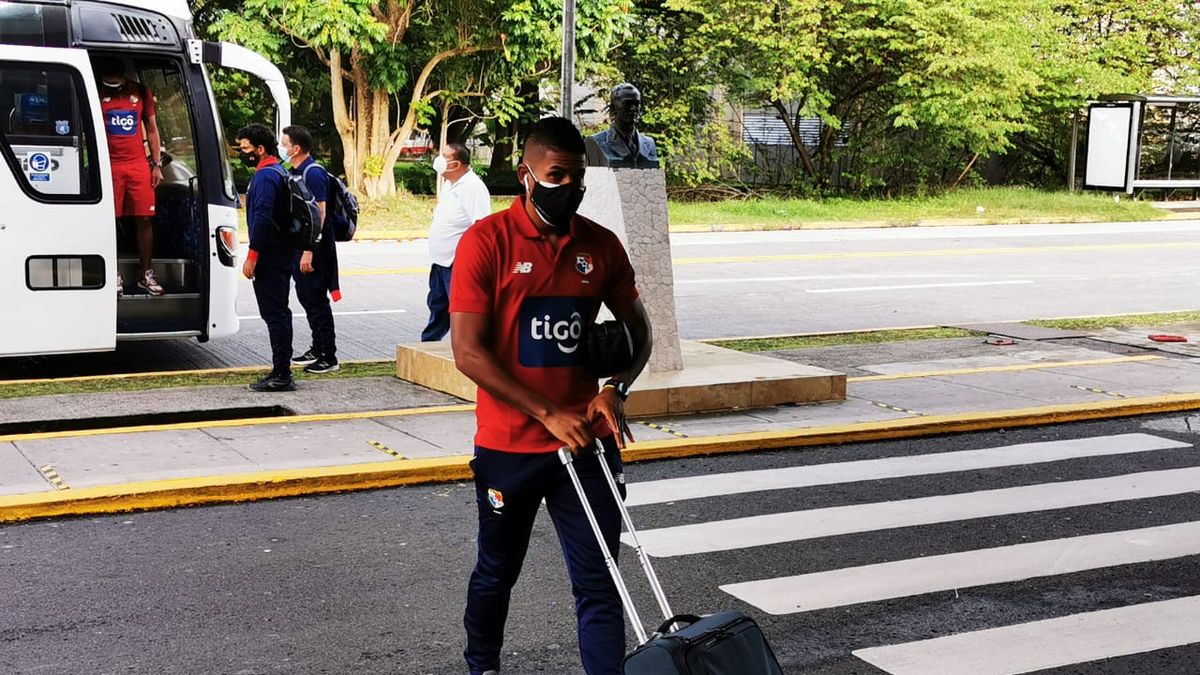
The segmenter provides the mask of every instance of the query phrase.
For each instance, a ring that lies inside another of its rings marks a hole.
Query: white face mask
[[[449,165],[451,162],[446,159],[445,156],[439,154],[433,161],[433,167],[436,173],[440,176],[444,175],[448,171],[457,169],[462,163],[458,160],[453,160],[454,168],[452,169]]]

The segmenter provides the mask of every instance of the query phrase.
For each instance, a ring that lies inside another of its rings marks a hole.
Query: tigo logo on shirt
[[[138,129],[136,111],[128,110],[114,110],[107,113],[106,124],[107,130],[110,135],[127,136],[131,136],[137,133]]]
[[[524,299],[520,308],[519,329],[519,362],[524,367],[567,367],[583,365],[582,341],[585,333],[585,322],[591,315],[592,301],[588,298],[566,297],[533,297]]]

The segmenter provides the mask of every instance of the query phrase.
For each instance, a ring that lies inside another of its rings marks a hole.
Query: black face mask
[[[240,159],[247,168],[256,169],[260,161],[259,157],[256,153],[250,152],[240,152]]]
[[[537,178],[530,168],[526,165],[527,170],[534,181],[533,188],[529,192],[529,196],[537,212],[546,223],[557,230],[566,230],[569,226],[572,218],[576,213],[584,197],[585,187],[574,183],[562,185],[544,183]]]

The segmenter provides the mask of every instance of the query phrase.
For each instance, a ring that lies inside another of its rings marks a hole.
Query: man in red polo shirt
[[[157,281],[152,267],[153,245],[153,229],[152,220],[155,215],[155,190],[162,181],[161,143],[153,94],[148,88],[127,78],[121,60],[110,57],[96,59],[95,68],[99,76],[101,103],[112,169],[112,180],[116,217],[131,220],[137,230],[137,246],[141,263],[136,286],[151,295],[162,295],[165,291]],[[123,294],[123,282],[118,271],[118,294]],[[151,160],[147,158],[145,142],[149,144]]]
[[[600,438],[614,474],[623,482],[619,451],[631,437],[622,408],[630,385],[644,367],[650,353],[650,326],[638,294],[628,257],[615,234],[575,213],[583,197],[586,149],[578,129],[565,118],[546,118],[531,127],[517,176],[526,191],[508,209],[480,220],[464,235],[457,249],[450,293],[451,339],[457,368],[479,385],[474,460],[479,526],[477,563],[470,579],[464,622],[467,634],[465,657],[472,675],[498,674],[511,588],[519,575],[536,515],[543,499],[559,536],[575,596],[580,654],[587,675],[619,675],[625,648],[624,610],[578,498],[555,451],[566,445],[579,456],[576,466],[613,556],[619,548],[620,516],[594,453],[586,452]],[[634,366],[600,386],[584,366],[587,332],[603,302],[628,329],[634,341]]]

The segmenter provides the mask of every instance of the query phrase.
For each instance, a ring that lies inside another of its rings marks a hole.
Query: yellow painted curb
[[[40,432],[0,435],[0,442],[23,441],[149,432],[164,431],[271,425],[282,425],[323,422],[430,415],[475,411],[475,404],[452,404],[391,410],[335,413],[322,413],[302,415],[230,419],[106,428]]]
[[[160,377],[177,377],[181,376],[233,374],[269,370],[272,366],[268,363],[255,366],[233,366],[217,368],[165,371],[154,371],[59,377],[55,378],[36,378],[0,380],[0,387],[15,385],[40,384],[50,384],[95,381],[140,379]],[[341,365],[353,365],[394,363],[394,360],[381,359],[341,360]],[[293,369],[303,369],[302,365],[293,365]]]
[[[70,515],[100,514],[234,502],[464,480],[471,478],[468,455],[458,455],[444,458],[394,461],[134,483],[0,497],[0,523]],[[633,443],[622,455],[626,462],[633,462],[800,447],[875,441],[1065,423],[1200,409],[1200,392],[1173,395],[910,418],[817,427]]]

